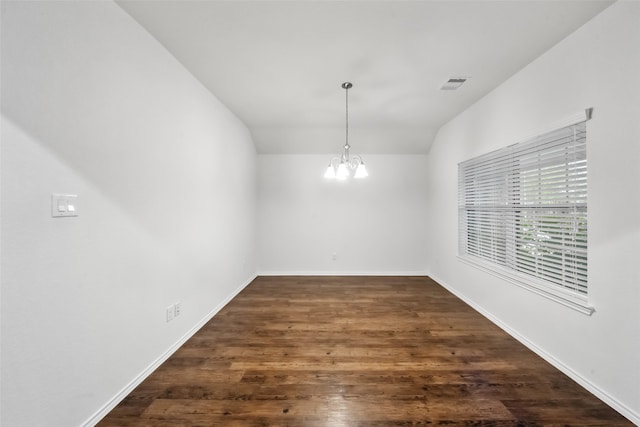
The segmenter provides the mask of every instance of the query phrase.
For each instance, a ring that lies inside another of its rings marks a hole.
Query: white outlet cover
[[[166,312],[166,321],[169,322],[174,318],[175,309],[174,305],[171,305],[167,307]]]

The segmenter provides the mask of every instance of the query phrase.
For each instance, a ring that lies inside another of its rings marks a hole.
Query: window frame
[[[515,144],[458,163],[458,231],[459,235],[458,259],[479,269],[588,315],[595,312],[588,299],[587,206],[587,192],[586,122],[592,117],[592,108],[558,122]],[[522,222],[526,217],[532,226],[525,228]],[[561,136],[571,128],[575,136]],[[531,229],[535,237],[525,235]]]

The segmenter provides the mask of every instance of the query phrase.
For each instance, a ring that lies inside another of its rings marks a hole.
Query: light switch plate
[[[51,217],[74,217],[78,216],[78,195],[62,194],[55,194],[55,193],[51,195]]]

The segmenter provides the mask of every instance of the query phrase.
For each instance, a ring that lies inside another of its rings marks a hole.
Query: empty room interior
[[[546,425],[640,425],[640,41],[640,0],[552,1],[141,1],[0,1],[1,12],[0,425],[8,427],[221,425],[340,426],[445,425],[539,426]]]

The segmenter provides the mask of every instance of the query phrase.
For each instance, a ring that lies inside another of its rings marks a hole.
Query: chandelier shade
[[[354,86],[349,82],[344,82],[341,87],[345,90],[345,143],[342,154],[331,159],[324,175],[325,178],[342,181],[346,180],[352,176],[357,179],[368,177],[368,173],[361,156],[350,154],[349,135],[349,120],[348,91]]]

